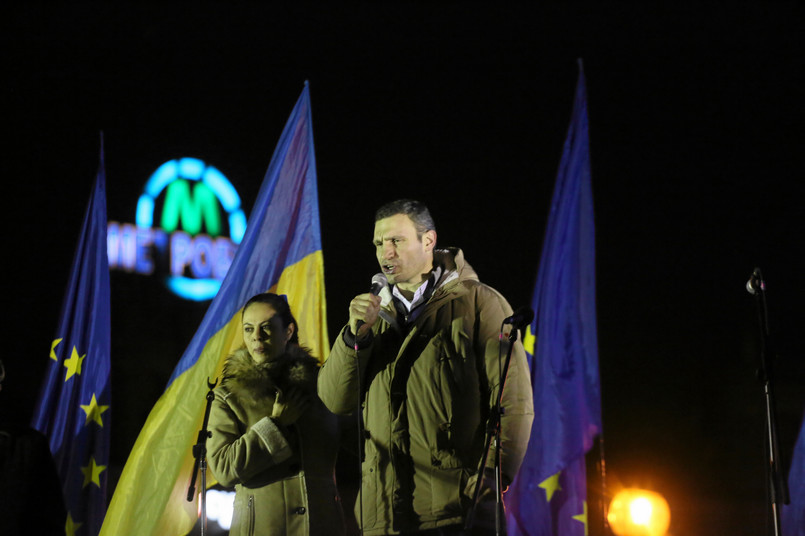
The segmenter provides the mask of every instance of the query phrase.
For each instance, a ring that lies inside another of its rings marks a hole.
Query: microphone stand
[[[765,285],[759,268],[755,268],[746,288],[756,299],[761,342],[760,359],[761,365],[757,375],[764,386],[767,441],[768,441],[769,497],[771,502],[775,536],[780,536],[780,517],[781,509],[780,504],[789,504],[789,491],[784,477],[781,470],[777,432],[775,400],[773,390],[772,358],[771,341],[768,325],[768,313],[765,292]]]
[[[187,496],[187,501],[191,503],[195,495],[195,487],[197,475],[200,468],[201,476],[201,488],[200,492],[201,506],[201,536],[205,536],[207,527],[206,504],[206,474],[207,470],[206,447],[206,441],[212,434],[207,429],[212,402],[215,398],[214,389],[218,382],[217,377],[214,383],[211,383],[208,377],[207,382],[209,390],[206,396],[207,402],[202,427],[198,434],[197,442],[192,448],[192,450],[195,460]]]
[[[475,511],[479,498],[491,443],[494,439],[495,452],[494,461],[496,491],[495,536],[502,536],[502,522],[504,518],[503,490],[501,460],[501,418],[505,410],[501,406],[501,401],[512,353],[517,336],[518,326],[514,324],[508,338],[510,344],[500,377],[500,384],[495,406],[493,407],[487,422],[487,429],[485,443],[471,504],[465,520],[465,530],[471,530],[474,520]]]

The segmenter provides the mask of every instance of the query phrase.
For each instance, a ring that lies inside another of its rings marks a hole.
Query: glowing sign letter
[[[107,252],[110,268],[121,268],[127,271],[133,271],[136,265],[137,239],[136,228],[130,224],[118,224],[115,222],[109,222],[107,230]]]
[[[196,279],[208,278],[212,271],[212,248],[213,244],[211,239],[205,235],[199,235],[193,239],[191,272]]]
[[[192,235],[198,234],[202,227],[202,220],[206,225],[206,229],[209,234],[216,236],[220,234],[221,223],[217,198],[212,190],[203,182],[196,182],[191,195],[190,185],[187,181],[179,179],[172,182],[167,186],[162,217],[161,226],[166,232],[170,233],[176,230],[181,218],[181,228]]]
[[[170,264],[171,274],[175,276],[182,276],[184,269],[192,260],[192,241],[189,235],[184,232],[179,231],[171,234],[170,247]]]
[[[148,275],[154,272],[154,263],[150,254],[154,239],[154,234],[152,229],[146,228],[137,228],[136,237],[136,265],[135,272]]]

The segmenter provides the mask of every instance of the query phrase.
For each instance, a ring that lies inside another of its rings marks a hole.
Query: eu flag
[[[788,476],[788,483],[790,494],[790,504],[782,506],[781,519],[782,533],[788,536],[805,536],[805,420],[804,420],[796,443]]]
[[[536,315],[523,340],[529,356],[532,375],[535,416],[528,449],[523,464],[507,496],[508,534],[513,535],[544,536],[585,536],[588,527],[586,493],[585,453],[592,447],[594,438],[601,430],[601,417],[595,301],[595,248],[585,83],[582,64],[579,60],[579,73],[572,116],[554,189],[532,304]]]
[[[219,378],[226,356],[242,344],[240,313],[242,305],[253,295],[268,291],[286,295],[300,327],[300,342],[321,357],[328,345],[317,185],[309,91],[306,84],[279,139],[250,217],[246,232],[218,293],[212,302],[197,331],[175,369],[164,392],[149,415],[131,452],[113,496],[102,530],[103,535],[173,536],[190,532],[198,516],[198,501],[188,502],[186,497],[194,462],[192,450],[203,421],[208,378]],[[208,482],[214,482],[212,475],[208,473]]]
[[[49,362],[31,425],[47,436],[62,484],[63,493],[68,512],[65,522],[65,533],[70,536],[76,533],[98,535],[106,509],[106,488],[111,418],[110,367],[110,287],[106,240],[107,220],[103,140],[102,136],[98,171],[85,216],[62,306],[59,324],[50,347]]]

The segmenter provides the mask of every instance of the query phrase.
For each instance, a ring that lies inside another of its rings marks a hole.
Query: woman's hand
[[[272,411],[271,418],[283,426],[288,426],[296,422],[298,419],[306,410],[312,402],[312,396],[303,392],[300,389],[292,387],[284,393],[277,392]]]

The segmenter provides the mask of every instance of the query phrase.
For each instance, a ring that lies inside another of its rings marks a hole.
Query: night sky
[[[36,400],[98,160],[100,130],[105,136],[109,220],[133,223],[137,199],[150,173],[167,160],[191,155],[217,167],[232,181],[249,213],[280,134],[305,81],[309,79],[314,125],[330,339],[346,320],[349,299],[366,290],[376,267],[371,240],[374,208],[398,197],[416,197],[429,205],[436,221],[439,246],[459,245],[483,281],[500,290],[514,307],[530,304],[552,189],[568,124],[580,57],[586,71],[597,242],[597,302],[605,449],[609,486],[641,485],[663,493],[671,502],[673,535],[754,535],[766,532],[764,413],[755,302],[743,287],[756,265],[763,270],[777,358],[774,363],[782,455],[789,458],[805,406],[804,175],[805,9],[798,4],[709,7],[548,7],[402,4],[330,6],[305,4],[279,9],[247,4],[187,3],[180,7],[83,4],[79,7],[30,4],[2,8],[3,224],[7,379],[0,397],[3,412],[29,418]],[[116,480],[140,429],[209,305],[184,301],[168,292],[157,278],[112,272],[113,475]]]

